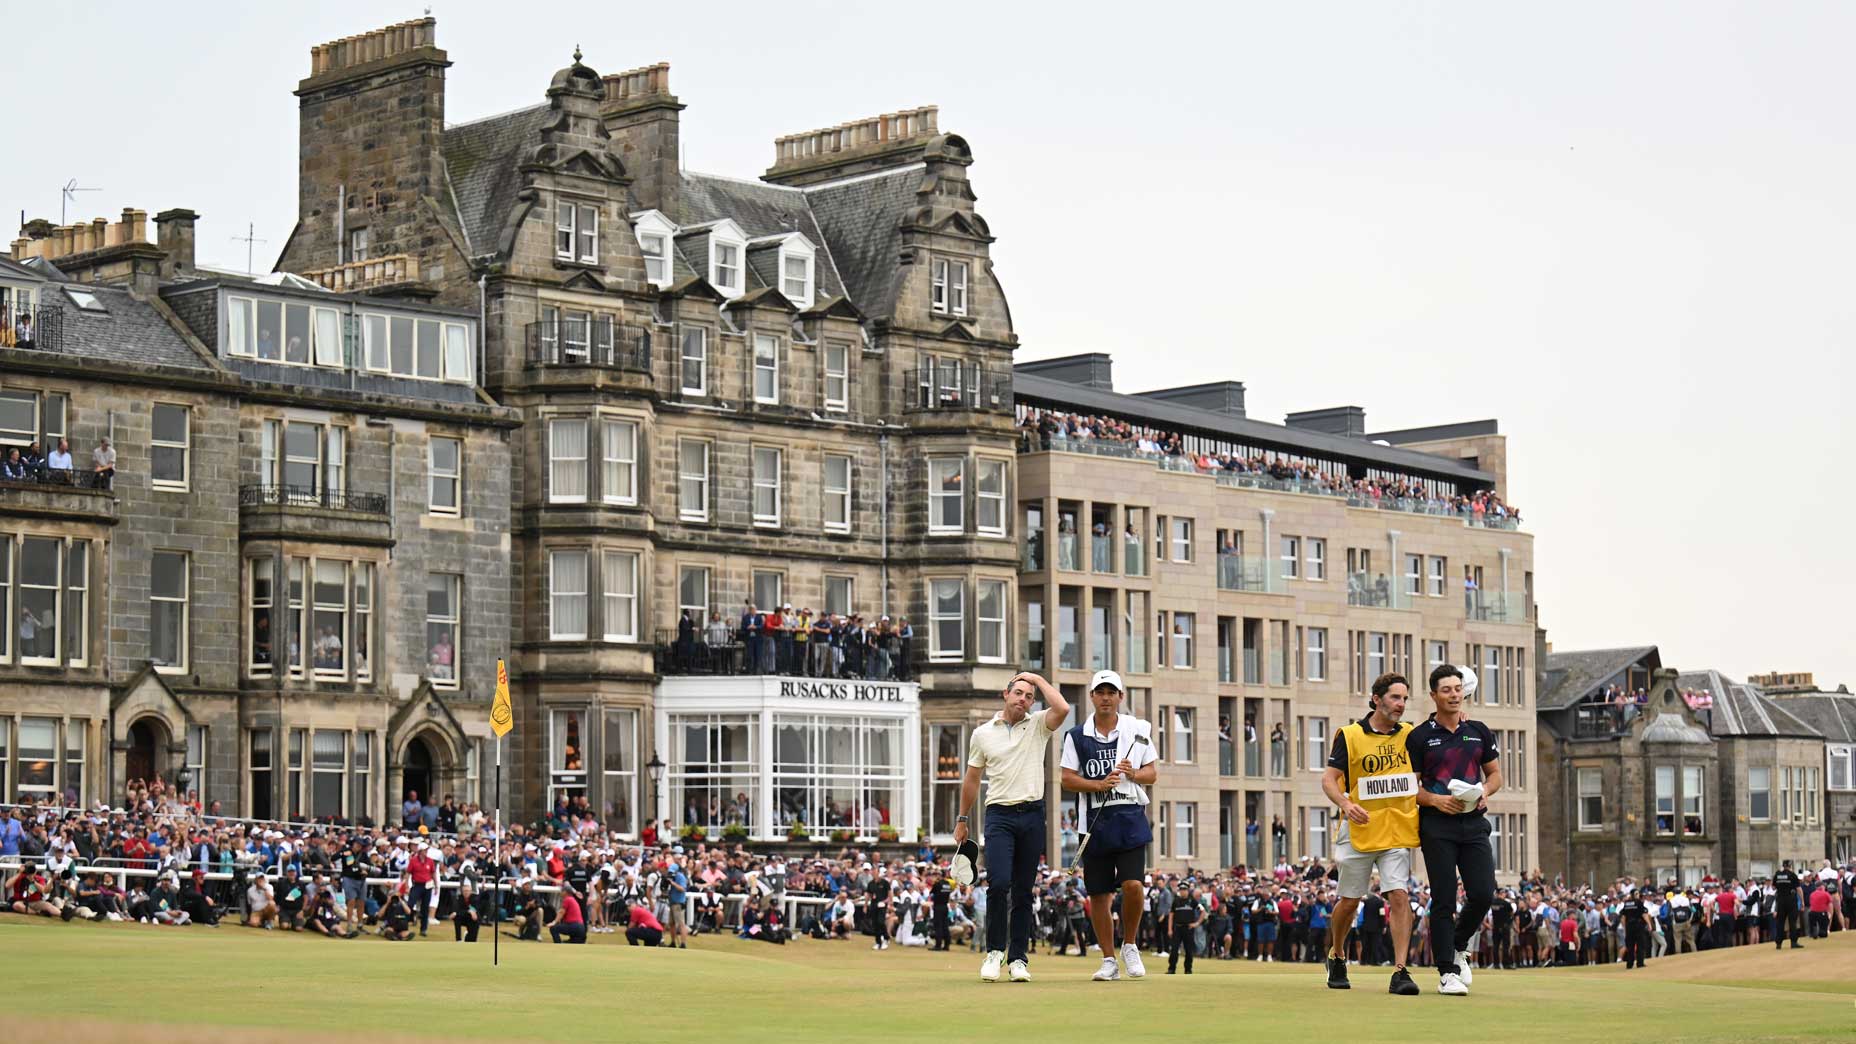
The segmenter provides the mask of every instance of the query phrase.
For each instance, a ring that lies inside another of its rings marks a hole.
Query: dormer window
[[[778,254],[781,293],[798,308],[805,309],[812,307],[815,296],[815,250],[803,236],[794,235],[789,237],[781,244]]]
[[[745,257],[747,245],[745,236],[734,222],[725,219],[714,226],[709,235],[709,282],[718,292],[731,299],[742,295],[745,291]]]
[[[717,288],[727,292],[741,292],[741,270],[740,259],[741,249],[737,244],[717,243],[713,247],[713,282]]]
[[[652,210],[633,215],[635,233],[645,268],[646,281],[661,288],[667,288],[673,280],[671,246],[677,227],[657,211]]]
[[[557,202],[556,259],[592,264],[598,262],[598,207],[562,200]]]

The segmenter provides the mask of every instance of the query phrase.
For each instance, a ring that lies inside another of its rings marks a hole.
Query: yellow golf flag
[[[497,679],[493,705],[490,718],[493,730],[499,739],[504,736],[513,729],[513,714],[509,691],[507,667],[504,660],[497,660]]]

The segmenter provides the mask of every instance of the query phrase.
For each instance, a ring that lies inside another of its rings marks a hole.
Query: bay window
[[[1005,531],[1006,462],[1000,460],[978,459],[976,463],[977,478],[975,507],[976,513],[975,523],[977,532],[984,535],[1003,536]]]
[[[313,665],[316,676],[324,678],[341,678],[347,672],[346,649],[348,614],[348,562],[337,560],[317,559],[314,564],[312,591],[314,639]]]
[[[634,709],[606,709],[603,714],[602,749],[602,813],[607,829],[622,835],[632,836],[638,833],[638,726],[639,712]]]
[[[549,775],[548,806],[553,807],[559,797],[573,798],[585,795],[586,773],[586,754],[584,743],[586,732],[586,711],[578,708],[559,708],[551,710],[548,753]]]
[[[551,503],[584,503],[587,495],[587,422],[584,418],[550,420],[548,425],[550,472],[549,499]]]
[[[1006,643],[1007,583],[999,580],[980,580],[977,585],[977,637],[978,647],[976,657],[980,662],[1003,663],[1006,659]]]
[[[555,640],[584,640],[587,636],[588,552],[581,550],[551,552],[550,558],[550,639]]]
[[[603,638],[608,642],[633,642],[638,640],[637,600],[638,554],[630,552],[606,551],[602,553]]]
[[[959,533],[963,528],[963,458],[930,458],[928,462],[929,530],[930,534]]]
[[[638,426],[631,421],[603,420],[602,425],[602,498],[606,503],[637,504],[636,467],[636,454]]]

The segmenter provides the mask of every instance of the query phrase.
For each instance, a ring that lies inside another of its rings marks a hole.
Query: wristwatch
[[[969,815],[961,815],[957,817],[957,823],[965,823],[969,822]]]

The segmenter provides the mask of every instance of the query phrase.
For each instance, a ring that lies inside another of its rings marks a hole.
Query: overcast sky
[[[1850,113],[1856,7],[1794,4],[1046,4],[819,5],[789,2],[678,6],[435,3],[439,42],[450,54],[446,116],[455,123],[536,103],[577,43],[602,73],[669,60],[689,169],[754,177],[770,164],[774,136],[930,102],[976,152],[971,173],[1026,359],[1110,351],[1124,392],[1225,377],[1247,382],[1252,417],[1344,404],[1362,405],[1374,430],[1496,416],[1508,438],[1510,493],[1535,535],[1541,617],[1558,649],[1657,643],[1666,663],[1688,669],[1815,671],[1820,684],[1856,683],[1855,557],[1841,548],[1856,515],[1850,467],[1856,146]],[[66,181],[101,189],[79,195],[72,219],[182,206],[198,210],[201,263],[242,269],[246,223],[255,224],[259,269],[275,258],[295,219],[297,85],[311,45],[420,15],[422,4],[199,5],[95,3],[5,5],[11,83],[0,207],[55,220]]]

